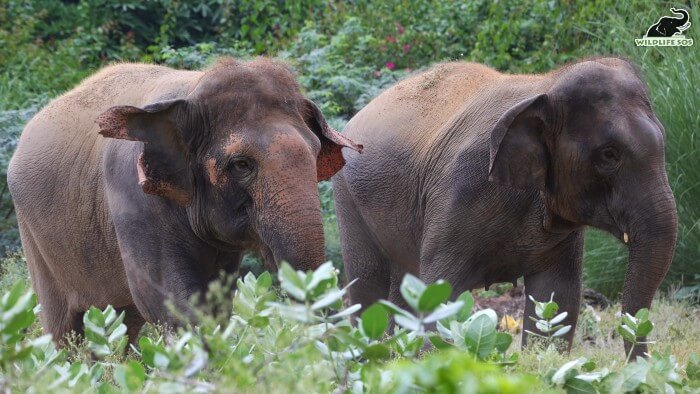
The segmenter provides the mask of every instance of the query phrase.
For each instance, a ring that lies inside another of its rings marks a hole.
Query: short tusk
[[[623,235],[623,240],[625,244],[628,244],[629,242],[629,237],[627,233],[625,232]]]

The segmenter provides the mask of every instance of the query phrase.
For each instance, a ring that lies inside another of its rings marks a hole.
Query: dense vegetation
[[[694,48],[638,48],[634,43],[656,19],[667,13],[672,3],[600,0],[586,2],[529,0],[506,1],[431,1],[209,0],[194,2],[178,0],[80,0],[60,2],[52,0],[0,0],[0,253],[11,253],[0,266],[0,292],[4,293],[27,274],[21,254],[12,254],[20,246],[11,202],[4,178],[7,164],[23,125],[39,108],[103,65],[117,61],[145,61],[192,69],[209,65],[219,56],[248,57],[263,54],[283,59],[295,69],[307,95],[319,104],[332,125],[341,130],[349,118],[386,87],[414,71],[444,60],[474,60],[507,72],[544,72],[577,58],[610,54],[629,58],[638,65],[648,85],[654,107],[667,132],[667,159],[669,176],[677,201],[680,221],[677,251],[665,285],[686,287],[675,295],[697,299],[700,289],[700,144],[698,133],[700,98],[698,94],[700,51]],[[595,361],[598,367],[543,347],[522,352],[518,361],[508,359],[518,343],[478,358],[505,365],[506,372],[535,373],[541,380],[527,375],[504,376],[498,368],[473,362],[475,351],[441,353],[415,362],[417,349],[402,334],[388,337],[338,327],[350,322],[346,316],[319,331],[318,324],[328,322],[330,311],[324,307],[314,312],[323,320],[298,322],[283,313],[290,305],[309,305],[285,288],[291,299],[282,298],[262,284],[250,283],[233,298],[235,314],[215,317],[194,331],[181,331],[171,338],[152,326],[136,352],[123,356],[121,339],[119,322],[97,310],[85,317],[107,336],[107,345],[97,335],[82,343],[78,341],[65,352],[56,352],[39,335],[31,310],[33,299],[18,288],[1,300],[0,387],[26,388],[31,382],[74,388],[96,387],[93,381],[130,389],[148,383],[152,389],[232,387],[251,391],[261,384],[269,390],[328,391],[338,388],[384,392],[401,377],[421,388],[454,387],[461,381],[479,382],[486,392],[517,392],[577,384],[578,375],[601,373],[590,384],[599,391],[622,374],[638,384],[624,387],[635,390],[660,382],[674,388],[683,382],[697,384],[699,365],[690,352],[699,350],[698,311],[675,301],[661,300],[650,313],[657,325],[652,334],[664,339],[658,353],[646,367],[626,367],[616,327],[620,324],[612,311],[584,310],[572,353]],[[585,264],[586,285],[614,297],[620,292],[627,258],[626,249],[603,231],[587,232]],[[324,211],[327,255],[340,269],[341,259],[330,184],[319,184]],[[290,339],[272,332],[302,333],[309,339],[297,347],[290,347]],[[693,20],[688,35],[696,39],[700,13],[687,2]],[[108,346],[104,355],[90,359],[87,345],[96,354],[97,345]],[[246,267],[261,275],[255,258],[248,257]],[[546,374],[565,365],[567,360],[574,360],[561,374]],[[347,346],[361,349],[346,358]],[[466,329],[466,312],[456,320]],[[385,363],[384,356],[406,360]],[[675,354],[683,366],[677,366],[671,355]],[[664,376],[647,375],[650,369]],[[268,309],[267,301],[279,304]],[[422,331],[421,340],[431,336]]]

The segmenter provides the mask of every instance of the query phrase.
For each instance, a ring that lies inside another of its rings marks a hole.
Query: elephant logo
[[[687,10],[679,8],[671,8],[670,11],[677,16],[663,16],[655,23],[648,28],[643,38],[635,40],[637,46],[689,46],[693,45],[693,39],[686,37],[683,33],[691,27],[689,12]]]
[[[680,15],[680,17],[663,16],[647,30],[645,37],[671,37],[675,35],[681,35],[683,31],[687,30],[691,24],[689,20],[689,14],[685,9],[670,8],[671,12],[677,15]]]

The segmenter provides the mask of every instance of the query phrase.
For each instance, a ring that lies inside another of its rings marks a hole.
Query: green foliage
[[[111,354],[120,354],[124,350],[128,339],[125,335],[128,328],[123,323],[126,312],[121,312],[118,316],[113,306],[108,306],[103,312],[97,308],[92,307],[85,313],[83,319],[84,335],[88,342],[89,348],[96,357],[104,357]]]
[[[538,337],[547,339],[547,343],[552,343],[553,339],[563,336],[571,330],[571,326],[559,324],[568,316],[568,312],[564,312],[557,314],[559,307],[557,303],[553,301],[554,293],[552,293],[549,302],[541,302],[537,301],[531,296],[528,297],[534,304],[536,317],[528,316],[531,320],[535,322],[537,328],[542,334],[530,331],[526,331],[530,334]]]
[[[49,335],[36,337],[27,331],[35,319],[36,298],[21,281],[0,298],[0,383],[10,391],[43,390],[106,392],[206,392],[263,390],[273,392],[305,391],[318,392],[465,392],[543,392],[543,384],[561,388],[569,392],[692,392],[700,386],[700,354],[691,355],[686,366],[681,366],[669,351],[652,353],[650,358],[619,366],[614,362],[602,368],[583,357],[567,362],[538,377],[517,372],[518,358],[503,358],[512,341],[509,334],[496,331],[496,315],[490,308],[472,313],[473,300],[464,292],[454,304],[446,301],[444,282],[428,286],[414,277],[405,277],[406,294],[415,300],[432,299],[435,306],[416,313],[415,317],[426,321],[437,313],[437,332],[425,326],[397,328],[390,336],[385,332],[389,326],[388,311],[394,315],[408,313],[385,301],[366,308],[354,326],[351,315],[359,306],[344,307],[340,302],[345,290],[337,287],[337,271],[328,263],[311,272],[296,272],[287,265],[279,273],[279,283],[285,283],[287,298],[272,289],[272,276],[267,273],[256,277],[251,273],[238,280],[231,309],[222,319],[202,316],[198,324],[173,331],[153,332],[141,337],[129,354],[124,354],[122,342],[126,328],[120,315],[110,306],[102,310],[91,308],[84,317],[88,347],[83,350],[99,357],[80,354],[69,357],[65,350],[57,351]],[[623,325],[636,331],[634,335],[648,334],[646,311],[623,318]],[[539,303],[541,318],[556,318],[550,302]],[[420,354],[428,338],[437,347],[428,354]],[[206,299],[219,299],[217,294]]]

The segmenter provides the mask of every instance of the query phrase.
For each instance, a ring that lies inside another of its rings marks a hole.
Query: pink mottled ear
[[[342,153],[342,148],[347,147],[361,153],[364,146],[355,143],[329,126],[321,112],[315,104],[309,100],[304,100],[304,107],[301,112],[307,125],[317,136],[320,140],[322,145],[321,149],[317,158],[317,180],[320,181],[329,179],[343,167],[345,163]]]
[[[142,108],[131,106],[114,106],[103,113],[95,120],[99,127],[99,133],[107,138],[112,138],[143,142],[143,150],[136,164],[139,184],[145,193],[168,198],[183,206],[188,205],[192,199],[192,177],[187,158],[187,151],[183,136],[178,125],[178,120],[183,118],[186,105],[186,100],[173,100],[156,103]]]

